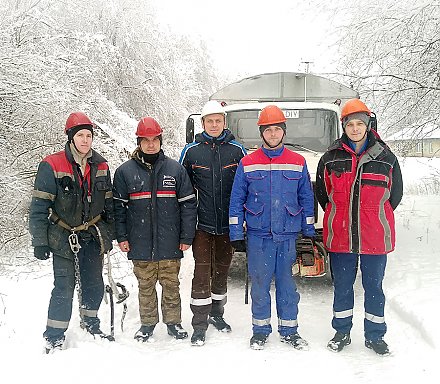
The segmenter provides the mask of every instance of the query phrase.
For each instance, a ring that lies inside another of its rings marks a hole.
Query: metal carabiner
[[[81,247],[81,246],[79,243],[78,234],[77,236],[76,232],[72,232],[69,236],[68,240],[69,242],[70,247],[73,253],[76,254],[78,253]]]

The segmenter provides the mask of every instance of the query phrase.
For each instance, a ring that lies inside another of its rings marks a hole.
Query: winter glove
[[[36,246],[34,249],[34,255],[37,259],[42,260],[47,260],[50,256],[51,252],[49,247],[47,246]]]
[[[235,252],[246,252],[246,244],[245,240],[233,240],[235,241],[231,241],[231,246],[234,248]]]

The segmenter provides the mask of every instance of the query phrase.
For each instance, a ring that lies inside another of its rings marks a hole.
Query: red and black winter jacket
[[[324,211],[323,232],[325,248],[330,252],[368,254],[386,254],[394,250],[395,244],[395,229],[394,210],[401,201],[403,190],[401,171],[396,157],[375,132],[369,130],[367,147],[364,152],[358,155],[352,150],[348,143],[348,138],[345,134],[333,144],[321,158],[317,169],[316,192],[318,201]]]
[[[112,247],[112,241],[114,237],[114,220],[111,178],[107,162],[100,154],[92,150],[92,156],[88,159],[83,176],[79,166],[74,160],[68,142],[64,150],[48,156],[40,162],[35,182],[30,209],[29,226],[33,246],[49,246],[55,254],[68,258],[74,258],[68,242],[68,237],[71,233],[66,229],[48,219],[50,209],[65,223],[72,228],[90,221],[99,215],[103,218],[96,223],[102,238],[105,252],[109,251]],[[79,232],[80,237],[94,236],[100,244],[96,227],[92,226],[85,233]]]

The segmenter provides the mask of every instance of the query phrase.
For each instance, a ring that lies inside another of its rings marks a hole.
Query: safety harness
[[[73,228],[66,223],[51,209],[49,211],[49,218],[53,223],[58,225],[67,230],[71,233],[68,238],[69,245],[74,255],[75,280],[79,305],[79,311],[81,319],[81,323],[83,326],[82,296],[82,292],[78,254],[81,247],[79,243],[78,231],[86,231],[93,226],[97,233],[100,245],[100,255],[104,255],[104,244],[100,229],[96,224],[101,219],[101,215],[98,215],[91,220]],[[121,320],[121,329],[123,332],[123,324],[127,311],[127,305],[124,301],[128,298],[129,294],[125,286],[120,283],[115,283],[111,274],[111,268],[110,255],[107,255],[108,276],[109,284],[105,286],[105,292],[110,294],[110,319],[111,337],[107,338],[110,340],[114,340],[114,308],[113,293],[117,299],[117,304],[124,303],[123,308],[123,314]],[[105,300],[107,304],[107,296],[104,296]],[[121,292],[118,291],[120,287]]]

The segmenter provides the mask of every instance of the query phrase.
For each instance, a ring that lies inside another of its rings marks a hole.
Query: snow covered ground
[[[406,194],[396,212],[397,226],[397,250],[389,256],[384,286],[387,298],[386,317],[388,328],[386,339],[393,354],[387,357],[379,357],[363,346],[363,297],[360,281],[356,282],[356,300],[352,344],[339,354],[328,351],[325,346],[334,333],[331,327],[332,305],[332,287],[322,279],[299,281],[301,297],[299,318],[301,335],[310,342],[310,351],[297,351],[279,341],[277,333],[272,334],[264,351],[250,350],[251,323],[250,306],[244,303],[244,280],[236,277],[231,279],[225,317],[234,329],[231,334],[222,334],[209,327],[205,347],[191,347],[189,340],[177,341],[168,336],[164,324],[157,324],[154,343],[137,343],[132,337],[139,326],[137,299],[137,285],[130,266],[119,253],[112,254],[113,277],[124,284],[130,292],[127,317],[122,332],[120,326],[122,306],[116,305],[116,342],[96,340],[80,329],[76,301],[67,339],[67,349],[51,355],[43,354],[42,332],[45,326],[48,302],[52,284],[51,262],[24,258],[17,267],[0,266],[0,373],[2,382],[30,382],[55,381],[63,383],[86,382],[120,383],[125,382],[176,382],[205,381],[209,383],[245,382],[262,383],[275,380],[350,383],[382,383],[416,381],[420,383],[438,383],[440,378],[437,366],[440,356],[440,336],[436,326],[440,317],[438,299],[440,292],[440,211],[439,196],[430,193],[435,177],[440,171],[440,160],[406,159],[402,164]],[[183,313],[183,325],[191,335],[189,301],[193,262],[189,250],[183,259],[181,275],[181,289]],[[100,314],[103,330],[109,331],[109,304],[102,303]],[[30,248],[17,253],[17,257],[32,253]],[[276,311],[273,307],[272,322],[276,330]]]

